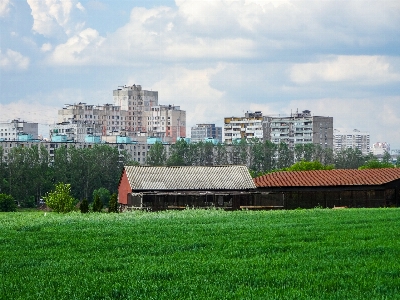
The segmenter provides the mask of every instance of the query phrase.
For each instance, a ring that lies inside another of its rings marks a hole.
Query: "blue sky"
[[[175,104],[187,111],[187,132],[194,124],[210,122],[223,126],[223,116],[241,116],[247,111],[262,111],[264,115],[288,115],[292,111],[309,109],[315,115],[333,116],[336,129],[369,131],[371,135],[371,142],[389,142],[392,149],[400,149],[400,1],[321,0],[201,0],[152,1],[104,0],[0,0],[0,120],[4,121],[15,118],[46,124],[57,122],[57,110],[67,103],[85,102],[95,104],[112,103],[112,91],[119,85],[140,84],[145,89],[158,91],[160,104]]]

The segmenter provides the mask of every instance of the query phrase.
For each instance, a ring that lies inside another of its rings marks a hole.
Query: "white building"
[[[34,123],[17,120],[16,119],[11,121],[5,122],[0,122],[0,141],[17,141],[19,140],[19,136],[24,135],[29,135],[33,139],[38,139],[38,123]]]
[[[107,135],[118,134],[126,130],[126,125],[125,121],[127,113],[128,112],[121,110],[121,107],[110,104],[98,105],[92,105],[84,103],[80,103],[76,104],[66,104],[63,109],[58,111],[58,122],[61,124],[68,122],[72,124],[83,124],[90,125],[94,128],[93,131],[102,135]],[[86,128],[87,126],[82,126]]]
[[[222,127],[218,127],[213,124],[197,124],[196,126],[192,127],[191,128],[191,142],[197,142],[204,141],[210,139],[217,141],[222,144]]]
[[[294,149],[295,146],[299,144],[308,144],[310,143],[319,145],[323,148],[333,148],[333,118],[324,116],[312,116],[310,110],[305,110],[300,113],[297,112],[288,116],[281,117],[271,116],[266,116],[263,118],[264,134],[264,140],[269,140],[275,144],[279,144],[282,142],[288,144],[290,149]]]
[[[175,142],[178,137],[186,137],[186,111],[181,110],[179,106],[171,105],[162,105],[158,103],[158,92],[143,90],[140,85],[125,86],[118,87],[118,89],[113,91],[114,104],[121,107],[121,109],[127,111],[125,123],[127,134],[131,136],[153,136],[162,138],[163,141],[170,142]]]
[[[372,152],[374,156],[381,157],[387,152],[390,154],[390,144],[389,144],[385,142],[377,142],[372,145]]]
[[[262,113],[258,111],[254,113],[247,112],[244,117],[224,117],[224,143],[231,144],[235,141],[241,139],[249,140],[253,138],[259,139],[263,139],[263,120]]]
[[[337,151],[348,149],[348,148],[357,149],[361,151],[364,156],[370,153],[370,134],[367,132],[362,132],[356,129],[352,131],[342,131],[335,129],[334,136],[334,150]]]

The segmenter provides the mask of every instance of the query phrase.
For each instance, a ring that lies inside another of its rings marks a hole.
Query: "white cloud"
[[[0,121],[6,121],[15,119],[19,119],[27,121],[48,124],[55,123],[57,120],[57,114],[58,108],[54,106],[45,105],[38,101],[26,101],[20,100],[15,102],[7,104],[0,104]],[[23,109],[20,108],[23,107]]]
[[[224,65],[220,65],[215,68],[210,68],[198,70],[191,70],[184,67],[177,67],[164,71],[165,77],[152,85],[153,89],[159,91],[159,104],[172,104],[177,105],[187,112],[186,118],[187,122],[187,134],[190,134],[190,127],[198,123],[210,122],[211,123],[221,123],[224,115],[229,108],[230,104],[224,99],[224,93],[210,86],[211,77],[214,76],[224,69]]]
[[[81,11],[85,11],[85,9],[83,5],[79,2],[76,4],[76,8],[77,8]]]
[[[64,44],[58,45],[55,49],[50,58],[50,62],[54,64],[61,65],[76,65],[85,64],[90,59],[90,55],[85,55],[84,51],[90,46],[96,48],[100,46],[104,40],[104,38],[100,37],[98,32],[95,29],[87,28],[76,35],[68,39],[68,41]]]
[[[8,14],[10,10],[10,6],[11,2],[10,0],[0,0],[0,17],[6,17]]]
[[[41,47],[41,51],[43,52],[47,52],[52,50],[53,47],[52,46],[50,43],[44,43]]]
[[[34,20],[32,30],[47,37],[56,37],[62,34],[70,35],[75,33],[75,30],[81,30],[82,24],[72,21],[72,13],[74,9],[78,9],[82,11],[83,7],[80,3],[75,0],[27,0],[28,3],[31,9],[31,13]]]
[[[385,57],[377,56],[366,56],[340,56],[330,57],[320,62],[314,63],[295,64],[290,71],[290,77],[292,81],[301,84],[320,81],[333,82],[359,82],[363,84],[381,84],[387,82],[400,81],[400,74],[393,72],[390,64]]]
[[[6,70],[24,70],[28,68],[30,62],[29,58],[24,56],[20,53],[12,50],[10,49],[6,49],[8,50],[4,53],[0,52],[0,68]]]

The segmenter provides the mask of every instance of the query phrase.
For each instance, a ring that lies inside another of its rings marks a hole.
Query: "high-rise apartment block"
[[[243,139],[245,140],[249,140],[253,138],[259,139],[263,139],[263,124],[262,126],[263,119],[262,112],[258,111],[254,113],[246,112],[244,117],[224,117],[224,143],[231,144],[237,140]]]
[[[8,122],[0,122],[0,141],[17,141],[23,139],[29,135],[29,139],[38,139],[38,123],[34,123],[17,120],[13,120]]]
[[[159,105],[158,100],[158,92],[143,90],[140,85],[133,85],[131,86],[120,86],[118,89],[113,91],[114,104],[118,106],[123,110],[127,111],[126,124],[127,133],[131,136],[143,136],[143,135],[159,137],[168,142],[175,142],[177,138],[186,136],[186,112],[181,110],[179,106],[169,105]]]
[[[295,145],[300,144],[306,144],[310,143],[319,145],[323,148],[333,148],[333,117],[317,116],[312,116],[310,110],[305,110],[300,113],[297,112],[288,116],[266,116],[263,118],[264,140],[269,140],[276,144],[283,142],[289,145],[289,148],[294,149]]]
[[[222,127],[218,127],[213,124],[197,124],[196,126],[192,127],[191,128],[191,142],[198,142],[202,141],[213,140],[219,143],[222,143]]]
[[[352,131],[343,131],[335,130],[334,137],[334,151],[340,151],[349,148],[361,150],[362,154],[366,155],[370,153],[370,136],[368,132],[362,132],[356,129]]]
[[[76,104],[66,104],[63,109],[58,111],[58,119],[59,123],[50,125],[50,138],[54,140],[55,137],[61,135],[66,136],[68,141],[80,142],[84,142],[87,135],[100,136],[113,135],[120,134],[126,130],[125,121],[127,112],[120,109],[120,107],[111,104],[99,105],[92,105],[84,103],[80,103]]]

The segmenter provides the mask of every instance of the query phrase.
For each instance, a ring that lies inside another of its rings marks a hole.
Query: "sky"
[[[57,111],[67,104],[82,102],[97,104],[113,103],[112,91],[119,86],[138,84],[144,89],[158,91],[160,104],[174,104],[186,111],[188,136],[192,125],[211,122],[223,127],[223,117],[244,116],[245,112],[261,111],[265,115],[287,116],[296,111],[310,110],[313,116],[333,116],[334,128],[343,131],[356,129],[370,133],[371,143],[388,142],[392,149],[400,149],[400,0],[271,0],[158,0],[0,0],[0,122],[16,118],[41,124],[41,129],[57,121]]]

